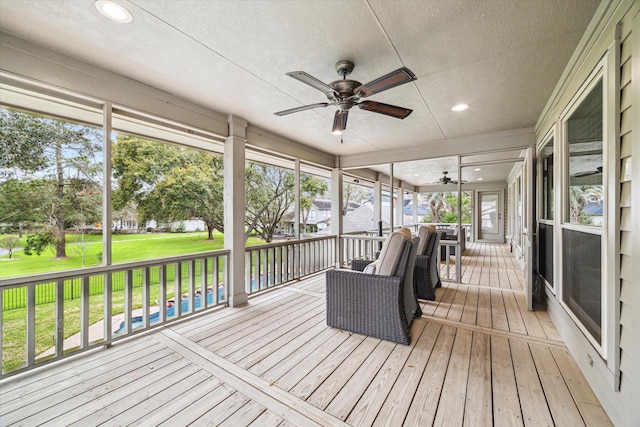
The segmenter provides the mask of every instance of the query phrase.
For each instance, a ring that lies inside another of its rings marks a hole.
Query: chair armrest
[[[351,261],[351,270],[356,271],[363,271],[367,265],[371,264],[374,261],[370,260],[355,259]]]
[[[432,274],[431,256],[427,255],[418,255],[416,259],[414,270],[414,279],[417,298],[421,300],[428,300],[432,301],[435,300],[435,295]]]

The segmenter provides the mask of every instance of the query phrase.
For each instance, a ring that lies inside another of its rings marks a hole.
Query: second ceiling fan
[[[332,133],[341,134],[346,128],[349,111],[352,107],[357,106],[361,109],[378,113],[401,119],[406,118],[413,110],[401,107],[363,99],[380,92],[416,80],[416,76],[405,66],[365,84],[345,78],[353,71],[354,65],[351,61],[339,61],[336,65],[336,71],[343,79],[327,84],[303,71],[293,71],[286,74],[324,93],[330,102],[323,102],[294,108],[273,113],[280,116],[316,108],[326,107],[331,105],[338,107],[335,114]]]

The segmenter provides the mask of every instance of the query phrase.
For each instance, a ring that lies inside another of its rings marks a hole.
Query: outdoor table
[[[450,282],[450,254],[449,247],[455,247],[456,271],[456,282],[461,284],[461,259],[459,247],[459,242],[456,240],[445,240],[441,239],[439,242],[441,248],[444,247],[446,248],[446,256],[445,260],[446,270],[446,279]]]

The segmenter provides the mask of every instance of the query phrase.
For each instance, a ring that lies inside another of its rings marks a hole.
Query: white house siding
[[[604,345],[609,350],[605,361],[589,342],[559,302],[561,297],[548,291],[548,311],[577,363],[611,419],[616,426],[640,426],[640,271],[640,221],[637,211],[632,215],[633,206],[640,206],[640,129],[640,91],[637,82],[635,88],[631,81],[640,82],[640,1],[626,0],[604,0],[596,14],[543,113],[536,127],[538,141],[555,125],[561,126],[557,118],[579,91],[581,85],[607,52],[613,56],[616,28],[620,23],[620,69],[611,72],[619,72],[620,92],[608,91],[606,102],[612,105],[619,101],[619,120],[620,140],[616,141],[608,131],[606,142],[610,148],[619,143],[619,149],[608,165],[610,170],[618,170],[614,184],[609,187],[620,191],[615,211],[609,213],[609,221],[618,221],[614,235],[607,237],[608,248],[614,252],[606,266],[604,281],[607,290],[608,334],[614,337],[613,344]],[[632,157],[636,157],[636,165],[628,174],[627,167]],[[619,307],[619,318],[615,311]]]
[[[637,111],[634,118],[633,101],[636,101],[635,110],[639,109],[640,105],[637,104],[640,81],[636,82],[634,94],[632,83],[632,51],[637,57],[639,45],[634,47],[640,40],[640,20],[638,2],[624,18],[621,27],[620,82],[620,202],[619,210],[620,226],[620,358],[620,406],[629,408],[630,417],[623,421],[629,425],[640,425],[640,411],[637,406],[640,401],[640,357],[638,344],[640,331],[639,317],[637,313],[640,308],[640,281],[633,268],[637,272],[640,254],[634,252],[632,246],[633,239],[639,240],[638,230],[633,228],[632,219],[633,191],[639,192],[640,182],[636,180],[636,185],[632,186],[631,164],[633,141],[632,127],[636,127],[635,131],[636,145],[640,128]],[[640,58],[634,58],[636,68],[640,63]],[[640,168],[640,158],[636,158],[636,168]],[[638,76],[638,69],[634,74]]]

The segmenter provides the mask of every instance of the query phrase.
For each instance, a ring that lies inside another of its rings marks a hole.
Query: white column
[[[398,195],[397,196],[395,213],[397,220],[396,220],[400,227],[404,226],[404,197],[403,182],[399,182],[399,185],[397,191]]]
[[[103,192],[102,209],[103,231],[102,265],[112,265],[112,234],[111,230],[112,214],[112,188],[111,184],[112,166],[112,146],[111,142],[112,122],[112,105],[106,102],[103,106]]]
[[[247,302],[248,296],[245,290],[244,277],[245,247],[244,233],[245,207],[245,158],[246,130],[247,122],[234,116],[228,115],[229,135],[225,142],[224,153],[224,245],[230,252],[227,268],[228,289],[229,295],[228,304],[233,307],[241,305]]]
[[[378,174],[374,183],[373,188],[373,194],[374,212],[373,216],[374,222],[374,229],[378,231],[378,226],[382,218],[382,185],[380,179],[380,174]]]
[[[394,184],[394,166],[392,162],[390,165],[389,188],[389,193],[390,203],[389,210],[390,216],[389,214],[390,222],[389,220],[390,226],[390,232],[394,232],[394,211],[393,206]]]
[[[300,219],[301,213],[301,203],[300,205],[301,196],[300,179],[301,181],[300,172],[300,160],[296,158],[295,162],[294,183],[295,198],[294,205],[294,219],[295,235],[295,239],[300,239],[301,235],[300,228],[301,223]]]
[[[413,215],[413,224],[418,224],[419,222],[419,209],[418,205],[419,201],[418,198],[418,194],[415,190],[412,194]]]
[[[343,202],[343,171],[337,168],[333,168],[331,176],[331,234],[337,236],[336,242],[336,267],[339,268],[343,263],[343,258],[342,243],[339,237],[343,232],[343,214],[342,210]]]

